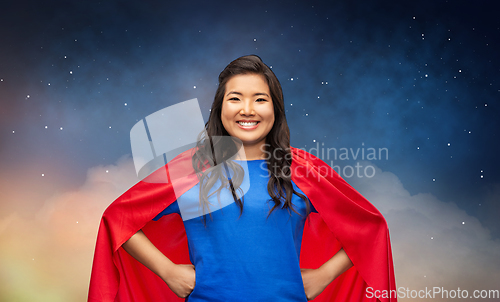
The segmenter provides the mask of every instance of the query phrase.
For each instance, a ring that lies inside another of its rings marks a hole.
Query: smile
[[[247,127],[249,127],[257,125],[259,123],[256,121],[252,122],[248,122],[238,121],[237,123],[242,126]]]
[[[258,127],[258,121],[237,121],[237,123],[240,129],[248,130],[252,130]]]

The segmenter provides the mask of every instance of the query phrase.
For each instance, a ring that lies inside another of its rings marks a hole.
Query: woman
[[[141,182],[122,196],[107,209],[103,217],[96,252],[88,301],[172,301],[176,296],[191,301],[311,301],[323,292],[320,298],[324,301],[368,301],[367,290],[389,291],[395,288],[391,254],[386,223],[378,211],[320,160],[306,152],[290,147],[281,86],[273,72],[256,56],[244,56],[230,63],[219,76],[219,84],[206,127],[207,137],[201,139],[196,148],[182,154],[171,163],[169,169],[181,168],[194,170],[196,178],[185,179],[183,194],[176,199],[170,186]],[[174,213],[182,215],[178,204],[189,198],[198,198],[201,208],[209,210],[201,219],[189,219],[180,224]],[[241,141],[246,161],[230,160],[232,154],[227,146],[219,146],[211,137],[233,137]],[[234,203],[217,211],[210,211],[210,206],[216,199],[233,197]],[[242,181],[242,176],[250,181],[250,189],[243,195],[237,193]],[[140,217],[122,217],[127,208],[133,208]],[[102,263],[109,278],[97,277]],[[223,158],[226,170],[220,168],[214,158]],[[149,271],[137,264],[129,255],[147,267]],[[248,165],[248,169],[241,173],[240,164]],[[229,177],[223,172],[230,170],[235,174]],[[125,220],[126,230],[118,229],[117,225],[123,226]],[[223,190],[232,194],[213,194]],[[161,278],[152,277],[152,272]],[[165,283],[171,291],[164,289]],[[268,172],[262,177],[262,170]],[[186,162],[192,163],[188,169]],[[188,249],[186,253],[186,233]]]

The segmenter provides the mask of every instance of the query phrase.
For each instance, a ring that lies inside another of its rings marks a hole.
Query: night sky
[[[85,301],[99,217],[108,204],[138,180],[132,163],[129,133],[134,124],[148,115],[176,103],[197,97],[206,122],[217,85],[217,76],[230,61],[247,54],[258,54],[273,70],[283,86],[292,146],[317,154],[330,165],[340,167],[341,175],[379,208],[388,221],[392,239],[397,286],[416,290],[434,286],[456,289],[500,289],[500,174],[499,145],[500,117],[500,21],[497,1],[423,1],[256,1],[14,1],[0,5],[0,243],[0,301]],[[374,175],[349,176],[349,169],[358,164],[373,167]],[[361,159],[371,148],[388,150],[387,155]],[[337,158],[321,156],[321,149],[336,148]],[[339,156],[343,147],[349,150],[348,158]]]

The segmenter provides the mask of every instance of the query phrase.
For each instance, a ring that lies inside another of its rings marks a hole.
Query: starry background
[[[216,88],[218,74],[232,60],[242,55],[257,54],[274,70],[283,87],[293,146],[312,151],[330,148],[360,150],[387,148],[389,158],[323,158],[327,163],[343,168],[357,164],[374,167],[374,177],[342,175],[382,211],[391,229],[397,286],[416,290],[437,286],[454,289],[500,289],[500,214],[499,138],[500,60],[500,21],[496,1],[294,1],[184,1],[12,1],[1,5],[0,14],[0,264],[0,301],[85,301],[99,219],[105,207],[137,180],[131,157],[129,131],[136,122],[159,109],[197,97],[206,121]]]

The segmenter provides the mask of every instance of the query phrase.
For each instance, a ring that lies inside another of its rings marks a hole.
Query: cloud
[[[88,170],[86,182],[77,190],[55,195],[43,202],[43,206],[36,214],[29,217],[12,212],[0,219],[0,238],[2,245],[0,252],[0,301],[86,301],[89,278],[97,232],[101,215],[108,205],[137,181],[131,158],[122,158],[114,165],[94,167]]]
[[[441,201],[431,194],[421,193],[411,196],[395,174],[382,171],[376,166],[376,175],[372,178],[357,178],[345,179],[375,205],[383,214],[389,225],[395,265],[397,286],[417,290],[435,287],[442,287],[448,290],[467,289],[470,296],[476,290],[500,290],[497,283],[500,278],[500,240],[493,240],[488,229],[484,227],[478,219],[468,214],[454,203]],[[437,297],[432,301],[446,301]],[[363,166],[371,164],[364,161]]]

